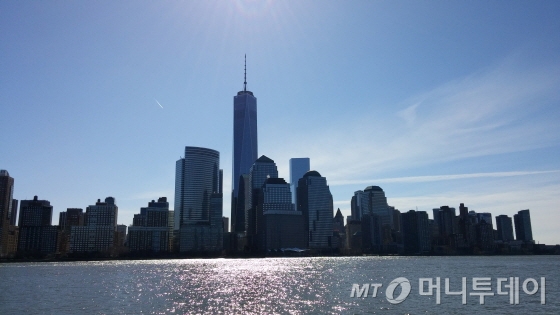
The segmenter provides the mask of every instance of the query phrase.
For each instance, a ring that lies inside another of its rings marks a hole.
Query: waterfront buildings
[[[292,158],[289,160],[290,176],[290,189],[292,193],[292,204],[293,202],[296,210],[298,210],[297,193],[298,181],[302,178],[304,174],[310,170],[310,158]]]
[[[318,171],[308,171],[299,179],[297,191],[298,209],[303,213],[305,224],[305,228],[307,232],[307,245],[309,249],[318,250],[327,250],[333,247],[332,241],[333,231],[333,201],[331,193],[325,177],[322,177]]]
[[[17,248],[18,253],[23,256],[31,255],[33,256],[43,254],[55,254],[57,245],[57,227],[51,225],[53,208],[48,200],[40,200],[35,195],[33,200],[21,200],[20,206],[18,247]]]
[[[8,242],[8,238],[10,222],[9,217],[12,210],[13,191],[14,185],[14,179],[9,175],[8,171],[4,170],[0,170],[0,257],[6,256],[8,254],[7,250]]]
[[[417,211],[412,210],[401,214],[404,253],[409,254],[426,254],[430,252],[431,248],[431,234],[428,216],[425,211]]]
[[[84,226],[70,226],[70,253],[99,253],[105,255],[110,255],[114,248],[115,242],[115,234],[117,230],[118,208],[114,197],[106,197],[104,202],[98,199],[95,205],[91,205],[86,208]]]
[[[514,240],[512,218],[506,215],[498,215],[497,217],[496,215],[497,236],[497,240],[500,240],[506,242],[512,241]]]
[[[248,191],[245,203],[245,229],[247,245],[251,250],[255,250],[258,248],[258,244],[256,240],[257,230],[257,219],[262,216],[262,209],[258,209],[257,205],[258,205],[263,185],[268,178],[278,178],[278,172],[277,167],[274,161],[266,156],[263,155],[256,160],[250,169],[248,179]],[[290,203],[291,201],[291,194],[290,196]]]
[[[520,241],[529,242],[533,242],[532,227],[531,228],[530,210],[524,210],[518,211],[518,213],[514,215],[514,222],[515,226],[516,240]]]
[[[172,241],[173,227],[169,221],[169,204],[166,197],[160,197],[157,202],[153,200],[148,203],[148,207],[141,208],[140,213],[134,215],[133,225],[128,228],[128,247],[131,252],[151,253],[170,252]],[[124,234],[126,236],[126,225]]]
[[[187,146],[185,150],[185,156],[176,162],[175,207],[175,218],[174,228],[179,234],[179,252],[218,252],[222,250],[223,238],[222,215],[223,211],[222,207],[223,197],[220,188],[219,152],[211,149]]]
[[[455,222],[456,212],[455,208],[447,206],[442,206],[439,208],[433,208],[433,215],[434,221],[438,228],[439,234],[437,244],[447,246],[452,244],[454,240],[454,235],[457,231]]]
[[[282,178],[278,178],[268,177],[265,181],[262,187],[257,208],[257,228],[256,232],[258,241],[258,247],[261,251],[280,250],[288,248],[307,248],[304,224],[302,213],[294,210],[294,206],[292,202],[292,195],[290,191],[290,185]]]
[[[246,68],[245,62],[245,76],[243,90],[238,92],[234,99],[233,144],[232,196],[231,200],[232,224],[232,232],[242,232],[246,226],[245,217],[245,200],[238,200],[239,196],[239,186],[242,174],[247,174],[258,156],[257,121],[257,100],[251,91],[247,91]]]
[[[368,186],[362,191],[356,191],[351,201],[351,205],[352,219],[357,220],[361,220],[362,215],[369,215],[374,214],[379,217],[382,225],[386,225],[392,228],[393,226],[393,217],[392,208],[388,206],[386,197],[384,191],[378,186]]]
[[[60,212],[59,217],[59,240],[58,251],[60,254],[64,254],[68,253],[70,249],[71,226],[83,226],[85,222],[85,216],[82,208],[68,208],[67,211]]]

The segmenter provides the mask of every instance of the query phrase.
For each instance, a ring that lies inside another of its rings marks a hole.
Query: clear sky
[[[535,241],[560,244],[560,1],[231,1],[0,1],[0,168],[8,170],[15,179],[15,199],[47,198],[54,207],[53,223],[58,224],[58,213],[72,207],[84,208],[108,196],[116,197],[120,224],[131,225],[133,215],[151,200],[165,195],[173,205],[175,161],[184,154],[184,146],[199,146],[219,150],[225,181],[224,216],[230,215],[233,114],[233,97],[243,86],[243,55],[247,54],[248,87],[258,99],[259,152],[275,160],[281,177],[289,179],[289,158],[310,157],[311,167],[327,178],[336,207],[349,216],[352,192],[373,184],[384,188],[389,204],[404,212],[413,209],[428,211],[446,204],[458,208],[460,202],[477,212],[512,215],[521,209],[530,209]]]

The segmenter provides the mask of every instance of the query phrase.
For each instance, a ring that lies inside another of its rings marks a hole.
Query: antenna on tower
[[[246,92],[246,84],[247,86],[246,77],[246,53],[245,56],[245,60],[244,75],[244,92]]]

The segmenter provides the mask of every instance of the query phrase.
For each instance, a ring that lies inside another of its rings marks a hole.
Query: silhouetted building
[[[248,194],[246,198],[245,219],[245,228],[247,240],[247,245],[250,250],[255,250],[259,247],[256,239],[257,231],[257,219],[262,216],[262,209],[260,212],[257,206],[261,197],[263,185],[268,178],[278,178],[278,173],[276,165],[273,160],[263,155],[255,161],[249,172],[248,184],[249,188]]]
[[[295,210],[298,211],[297,193],[298,181],[302,178],[304,174],[310,170],[310,158],[292,158],[289,160],[290,172],[290,187],[292,194],[292,202],[295,206]]]
[[[344,217],[341,212],[340,208],[338,208],[336,213],[333,219],[333,231],[339,233],[344,233]]]
[[[514,240],[513,231],[513,227],[512,218],[506,215],[498,215],[500,216],[496,216],[497,236],[497,240],[500,240],[506,242],[512,241]]]
[[[345,227],[346,231],[345,230],[346,238],[346,252],[349,254],[362,254],[362,225],[361,221],[357,220],[349,219],[351,220],[347,220],[347,223]]]
[[[14,179],[9,175],[8,171],[4,170],[0,170],[0,257],[8,255],[7,246],[8,248],[8,238],[10,222],[9,218],[12,212],[13,200]]]
[[[361,234],[362,238],[361,245],[364,252],[376,253],[380,253],[382,249],[383,232],[381,220],[378,215],[369,213],[367,214],[362,214],[361,223]]]
[[[520,241],[529,242],[533,242],[532,228],[531,225],[530,213],[528,209],[524,210],[518,211],[518,213],[514,215],[514,222],[515,226],[516,240]]]
[[[493,226],[492,220],[492,216],[491,213],[477,213],[478,222],[480,223],[480,222],[484,221],[488,224],[492,225]]]
[[[56,252],[57,238],[57,227],[51,225],[53,208],[48,200],[39,200],[35,195],[33,200],[21,200],[20,206],[19,227],[18,253],[25,256],[29,255],[48,254],[53,254]]]
[[[63,230],[67,230],[69,231],[71,226],[84,226],[84,216],[83,209],[79,208],[67,208],[67,211],[60,212],[59,217],[59,229]]]
[[[235,200],[232,199],[232,220],[231,225],[232,233],[237,234],[245,232],[246,224],[245,216],[246,214],[246,209],[250,203],[249,200],[250,192],[251,190],[249,184],[249,173],[245,174],[241,174],[239,178],[237,198],[236,196]]]
[[[233,131],[234,135],[233,144],[232,199],[231,197],[232,227],[232,232],[242,232],[246,226],[246,222],[244,222],[245,202],[238,202],[240,178],[242,174],[249,174],[250,169],[258,156],[257,117],[257,101],[252,92],[247,90],[246,71],[245,72],[244,88],[234,96],[234,114]]]
[[[489,252],[493,251],[494,247],[494,240],[493,229],[492,224],[486,222],[483,218],[476,226],[477,238],[477,243],[479,250],[485,252]]]
[[[18,217],[17,218],[18,209],[18,205],[19,203],[17,199],[12,199],[12,206],[10,214],[8,220],[9,218],[9,224],[10,226],[14,226],[17,225],[17,221]]]
[[[451,245],[453,242],[454,236],[457,232],[455,228],[455,209],[448,206],[441,206],[438,210],[438,208],[433,209],[434,222],[437,224],[439,232],[438,243],[440,245]]]
[[[229,218],[227,217],[222,217],[222,221],[223,231],[224,233],[228,233],[229,231]]]
[[[458,242],[457,247],[464,251],[469,251],[476,243],[476,228],[475,226],[478,220],[476,215],[473,211],[474,216],[469,214],[468,208],[462,202],[459,207],[460,213],[458,219],[458,233],[460,237]]]
[[[412,210],[401,214],[404,252],[407,254],[426,254],[430,252],[431,248],[431,236],[430,225],[427,213],[424,211],[417,211]]]
[[[257,217],[257,224],[256,235],[259,250],[264,251],[279,250],[289,248],[307,248],[304,224],[304,219],[301,212],[295,211],[289,184],[282,178],[271,178],[266,179],[262,187],[257,208],[257,213],[263,213]]]
[[[63,254],[63,255],[70,251],[71,226],[84,226],[85,222],[85,218],[84,214],[83,209],[79,208],[68,208],[67,211],[60,212],[59,217],[59,232],[58,249],[58,253]]]
[[[356,191],[351,201],[352,218],[355,220],[361,220],[362,216],[365,215],[373,214],[377,215],[382,225],[387,225],[391,228],[393,228],[393,217],[392,208],[388,206],[386,197],[384,191],[378,186],[369,186],[363,191]]]
[[[298,181],[297,199],[299,203],[298,209],[302,212],[308,237],[308,248],[316,250],[325,250],[333,248],[332,240],[333,232],[333,201],[331,193],[325,177],[323,177],[316,171],[309,171]]]

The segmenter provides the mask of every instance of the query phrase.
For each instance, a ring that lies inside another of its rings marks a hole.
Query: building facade
[[[69,252],[74,253],[99,253],[107,256],[112,255],[115,247],[117,227],[118,208],[114,197],[107,197],[103,203],[99,198],[95,205],[91,205],[86,208],[84,226],[70,226],[70,248]]]
[[[505,242],[513,241],[514,239],[512,218],[506,215],[498,215],[496,217],[497,235],[497,239],[502,241]]]
[[[259,245],[256,238],[257,232],[257,219],[262,216],[262,209],[257,207],[261,197],[263,185],[268,178],[278,178],[278,171],[275,162],[271,159],[263,155],[256,160],[250,169],[248,179],[248,188],[245,200],[245,232],[247,245],[251,251],[257,250]],[[291,201],[291,194],[290,196],[290,203]]]
[[[325,177],[323,177],[316,171],[307,171],[298,183],[297,199],[299,203],[298,207],[304,216],[305,226],[307,233],[308,248],[318,250],[325,250],[333,248],[332,240],[333,232],[333,201],[331,193]]]
[[[527,242],[533,242],[532,227],[531,228],[530,210],[524,210],[518,211],[518,213],[514,215],[514,222],[515,226],[516,240]]]
[[[351,201],[351,206],[352,218],[355,220],[361,220],[362,215],[370,215],[374,214],[379,217],[382,225],[386,225],[393,229],[393,214],[392,212],[393,208],[389,207],[384,191],[378,186],[368,186],[362,191],[356,191]]]
[[[175,204],[175,229],[178,230],[180,226],[209,220],[210,210],[210,199],[212,194],[218,192],[219,188],[219,152],[215,150],[198,147],[187,146],[185,149],[185,156],[176,162]]]
[[[296,212],[298,210],[297,193],[298,181],[302,178],[304,174],[310,170],[310,158],[292,158],[289,160],[290,174],[290,189],[292,193],[292,203],[294,204]]]
[[[13,203],[13,199],[14,179],[9,175],[8,171],[4,170],[0,170],[0,257],[8,256],[8,240],[10,221],[9,217],[10,217],[12,210]]]
[[[19,223],[18,254],[25,256],[30,255],[34,256],[41,254],[55,254],[57,245],[57,227],[51,225],[53,208],[48,200],[40,200],[35,195],[33,200],[21,200]]]
[[[258,154],[257,121],[257,100],[253,93],[247,90],[246,71],[245,72],[244,88],[234,96],[234,109],[233,114],[234,118],[233,125],[233,157],[231,210],[232,214],[232,232],[240,232],[244,229],[245,225],[243,214],[245,210],[245,204],[238,201],[239,188],[240,178],[242,174],[248,174],[251,167],[257,158]]]
[[[290,186],[283,178],[271,178],[266,179],[262,187],[262,191],[259,196],[259,202],[257,208],[257,228],[258,246],[261,251],[281,250],[289,248],[297,248],[301,249],[306,248],[304,222],[301,212],[294,211],[294,206],[292,202],[292,195],[290,190]]]
[[[170,252],[171,250],[170,236],[173,232],[173,229],[170,229],[169,216],[169,204],[166,197],[160,197],[157,202],[153,200],[148,203],[148,207],[141,208],[140,213],[135,215],[133,225],[128,228],[128,247],[131,252],[151,253]]]
[[[175,230],[179,230],[179,252],[218,252],[222,251],[223,237],[222,219],[223,209],[223,197],[220,192],[220,181],[219,152],[211,149],[186,146],[185,151],[185,157],[177,161],[176,166],[175,209]]]
[[[428,216],[425,211],[417,211],[412,210],[401,214],[403,240],[404,250],[405,254],[428,254],[431,249],[431,234]]]

